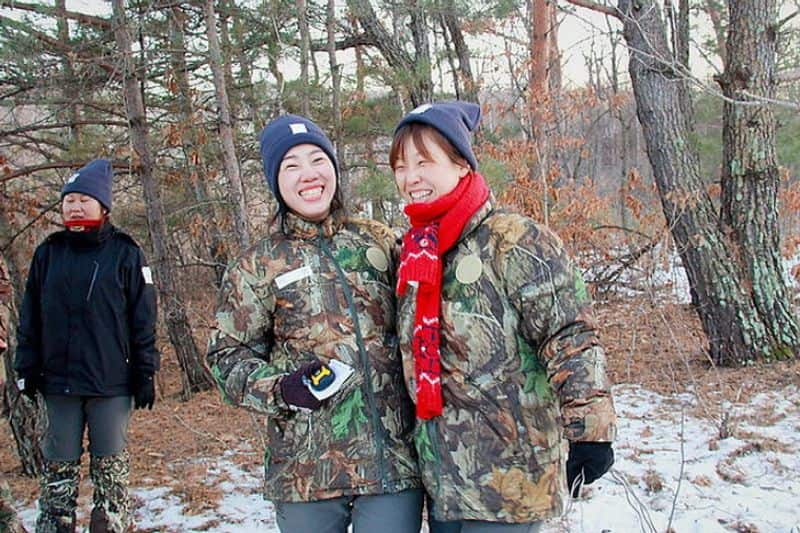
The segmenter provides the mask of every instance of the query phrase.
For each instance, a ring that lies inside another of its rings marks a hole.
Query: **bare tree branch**
[[[81,125],[96,125],[111,126],[128,127],[128,122],[96,120],[80,120],[75,122],[53,123],[47,124],[31,125],[11,130],[0,130],[0,137],[19,134],[48,129],[55,129]]]
[[[52,6],[37,4],[31,4],[19,2],[15,0],[0,0],[0,7],[23,10],[46,15],[57,16],[61,14],[58,9]],[[111,24],[109,20],[99,17],[77,12],[65,10],[62,15],[69,19],[75,20],[81,23],[105,29],[111,29]]]
[[[611,16],[621,20],[621,15],[616,7],[611,7],[597,3],[591,0],[565,0],[569,3],[576,6],[585,8]]]

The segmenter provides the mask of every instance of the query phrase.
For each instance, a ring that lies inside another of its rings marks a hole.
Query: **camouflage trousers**
[[[13,499],[10,489],[5,481],[0,480],[0,532],[7,533],[24,533],[25,531],[19,518],[12,504]]]
[[[91,456],[90,475],[94,487],[93,504],[89,529],[90,533],[123,533],[130,530],[130,504],[128,495],[129,459],[128,451],[124,450],[118,454],[104,457]],[[40,512],[36,525],[36,533],[73,533],[75,529],[75,517],[80,477],[80,461],[47,461],[41,481]]]

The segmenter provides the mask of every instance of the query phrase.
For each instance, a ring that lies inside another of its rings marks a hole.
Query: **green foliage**
[[[431,461],[435,460],[435,456],[429,432],[431,422],[426,422],[419,425],[415,435],[415,445],[419,457],[426,461]]]
[[[524,388],[524,392],[529,393],[533,392],[538,398],[550,400],[554,397],[547,376],[546,369],[537,356],[532,347],[518,334],[517,339],[518,350],[522,361],[522,365],[521,369],[525,376],[526,380]]]
[[[488,156],[479,156],[479,170],[486,180],[491,190],[498,196],[503,193],[505,189],[513,180],[511,174],[503,162]]]
[[[378,136],[386,136],[390,134],[401,117],[401,111],[397,99],[390,94],[358,101],[357,105],[348,109],[343,123],[344,137],[346,141],[364,141],[373,139]],[[351,101],[353,95],[344,94],[342,100],[346,102]]]
[[[360,198],[382,201],[398,201],[400,200],[393,176],[388,172],[381,171],[373,161],[366,162],[368,169],[364,174],[363,179],[356,185],[356,193]]]
[[[349,433],[349,428],[352,423],[352,431],[358,431],[359,427],[368,421],[364,413],[365,404],[360,389],[355,389],[347,399],[337,406],[336,411],[332,417],[332,429],[333,437],[337,439],[345,438]]]

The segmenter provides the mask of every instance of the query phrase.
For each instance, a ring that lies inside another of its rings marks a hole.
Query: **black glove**
[[[614,462],[614,454],[610,442],[570,442],[569,449],[569,454],[566,467],[568,485],[574,498],[579,496],[580,488],[582,484],[588,485],[598,479],[610,469]],[[582,473],[582,480],[576,483],[576,479]]]
[[[293,372],[283,377],[280,381],[280,392],[283,399],[288,405],[304,409],[315,410],[319,409],[322,405],[321,401],[314,397],[304,382],[302,378],[308,378],[322,367],[322,363],[318,360],[306,363]]]
[[[20,380],[17,382],[20,392],[30,399],[32,402],[36,403],[36,394],[38,386],[38,378],[37,374],[20,374]]]
[[[132,382],[133,388],[134,403],[135,409],[142,409],[146,407],[150,410],[152,410],[155,400],[155,391],[153,375],[134,374]]]

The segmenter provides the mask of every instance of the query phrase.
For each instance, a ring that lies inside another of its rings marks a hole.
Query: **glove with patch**
[[[588,485],[598,479],[610,469],[614,462],[614,454],[610,442],[570,442],[569,449],[569,454],[566,467],[567,473],[567,481],[573,497],[578,497],[581,485]],[[579,475],[583,475],[581,480],[576,483]]]
[[[306,384],[307,380],[322,368],[322,364],[319,360],[315,360],[302,365],[295,371],[283,377],[280,381],[280,392],[284,402],[291,407],[310,410],[317,410],[322,406],[322,402],[313,395]]]

